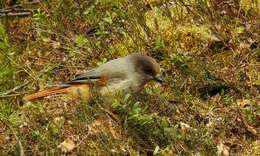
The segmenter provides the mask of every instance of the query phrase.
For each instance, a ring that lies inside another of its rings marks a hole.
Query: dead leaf
[[[229,147],[225,145],[222,143],[221,143],[217,145],[217,151],[218,149],[217,154],[219,156],[229,156]]]
[[[76,146],[75,143],[70,139],[68,138],[59,145],[58,146],[59,150],[60,148],[62,152],[67,153],[73,150]]]

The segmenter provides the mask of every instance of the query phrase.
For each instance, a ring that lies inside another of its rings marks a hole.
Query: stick
[[[9,90],[5,92],[0,94],[0,97],[5,96],[16,91],[17,90],[27,85],[30,81],[26,81],[26,82],[18,86],[14,87],[14,88]],[[14,94],[13,93],[13,95],[14,95]]]

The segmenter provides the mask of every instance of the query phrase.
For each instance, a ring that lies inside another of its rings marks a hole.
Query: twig
[[[33,13],[33,11],[29,9],[24,9],[23,10],[22,5],[14,5],[9,7],[1,9],[0,10],[0,17],[16,16],[25,16],[32,15]]]
[[[0,12],[8,10],[10,10],[8,11],[13,10],[18,8],[22,8],[22,5],[21,4],[17,4],[15,5],[9,6],[2,9],[0,9]]]
[[[30,81],[26,81],[26,82],[18,86],[14,87],[14,88],[9,90],[5,92],[0,94],[0,97],[6,96],[5,97],[9,94],[12,93],[21,88],[27,85]],[[15,95],[14,93],[13,95]],[[11,95],[9,95],[9,96],[10,96]]]
[[[116,120],[116,124],[117,122],[119,125],[120,121],[118,118],[119,117],[116,117],[113,113],[108,110],[104,108],[99,105],[99,108],[103,111],[108,115],[108,117],[112,118],[115,122]]]
[[[32,5],[41,3],[41,1],[39,0],[35,0],[31,2],[22,2],[23,5]]]
[[[11,127],[11,131],[12,131],[14,135],[16,140],[18,143],[20,150],[20,156],[24,156],[24,149],[22,144],[18,137],[12,128]]]
[[[0,17],[4,17],[17,16],[27,16],[32,15],[32,12],[28,11],[24,11],[26,12],[12,12],[4,13],[0,13]]]
[[[0,95],[0,98],[4,98],[15,97],[23,94],[27,94],[25,93],[18,93],[16,94],[3,95]]]
[[[75,148],[79,147],[91,133],[90,132],[89,130],[88,133],[79,141],[80,142],[76,144]]]

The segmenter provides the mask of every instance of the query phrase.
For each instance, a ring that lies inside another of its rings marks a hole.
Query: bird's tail
[[[70,87],[54,87],[41,91],[38,92],[30,95],[25,96],[23,99],[27,101],[29,101],[44,97],[54,95],[61,94],[65,94],[69,92],[71,90]]]
[[[50,88],[24,97],[23,99],[27,101],[29,101],[44,97],[53,95],[62,94],[70,94],[74,97],[79,97],[84,100],[87,100],[92,96],[91,91],[92,85],[90,84],[63,84],[63,85],[55,87]]]

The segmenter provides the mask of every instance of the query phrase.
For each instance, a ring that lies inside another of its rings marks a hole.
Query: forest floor
[[[20,0],[21,6],[30,16],[11,16],[3,13],[4,8],[8,8],[6,0],[0,2],[0,138],[0,155],[60,155],[64,153],[71,155],[223,155],[260,155],[260,41],[260,1],[238,0],[95,0],[90,1],[80,0],[72,0],[34,1]],[[120,94],[108,101],[100,97],[96,97],[89,103],[64,96],[54,96],[31,102],[22,101],[23,96],[43,89],[63,81],[73,79],[76,74],[104,63],[108,61],[135,52],[144,53],[155,58],[164,70],[163,77],[169,82],[164,87],[151,82],[138,95]]]

